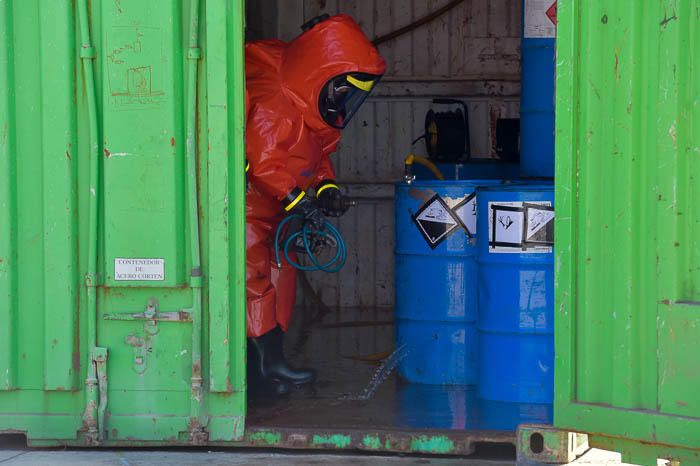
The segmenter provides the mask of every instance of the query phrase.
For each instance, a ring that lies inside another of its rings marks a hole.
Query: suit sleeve
[[[252,182],[264,192],[270,196],[280,200],[286,197],[297,185],[296,180],[288,170],[287,163],[289,156],[288,148],[292,137],[293,126],[292,122],[269,111],[255,107],[251,109],[246,132],[246,155],[250,165],[249,175]]]
[[[316,186],[322,182],[328,180],[335,180],[335,174],[331,162],[329,155],[323,155],[321,162],[314,181],[313,185]]]
[[[319,185],[321,182],[335,179],[335,173],[330,159],[330,155],[337,150],[337,147],[340,140],[340,134],[337,130],[333,129],[322,135],[323,143],[323,156],[313,184],[315,186]]]

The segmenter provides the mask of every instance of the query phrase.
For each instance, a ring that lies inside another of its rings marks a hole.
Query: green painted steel
[[[119,0],[0,1],[0,105],[0,431],[24,431],[32,442],[83,444],[138,443],[142,444],[228,442],[243,439],[245,412],[244,127],[243,0]]]
[[[555,423],[558,427],[593,433],[591,444],[605,437],[608,446],[618,437],[628,453],[632,445],[673,457],[673,448],[700,449],[700,326],[700,207],[700,0],[620,1],[591,0],[586,2],[558,1],[557,107],[556,138],[557,169],[556,318],[556,384]]]

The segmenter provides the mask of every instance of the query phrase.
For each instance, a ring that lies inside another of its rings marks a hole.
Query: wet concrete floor
[[[318,380],[313,386],[297,388],[288,399],[274,399],[251,396],[247,422],[248,426],[287,427],[403,429],[422,430],[514,431],[516,425],[521,422],[547,423],[551,418],[551,408],[545,405],[523,405],[479,400],[475,388],[422,385],[406,383],[394,371],[368,400],[347,399],[362,394],[378,368],[381,361],[395,349],[392,311],[379,309],[344,309],[336,310],[307,308],[296,313],[294,323],[287,335],[286,345],[289,358],[295,365],[315,367],[318,371]]]

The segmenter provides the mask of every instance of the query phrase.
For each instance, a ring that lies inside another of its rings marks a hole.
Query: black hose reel
[[[432,102],[437,105],[461,105],[462,108],[441,112],[437,112],[432,109],[427,112],[425,120],[425,134],[420,138],[425,138],[427,152],[431,160],[435,162],[445,162],[452,163],[471,159],[468,111],[465,103],[461,100],[436,98]]]

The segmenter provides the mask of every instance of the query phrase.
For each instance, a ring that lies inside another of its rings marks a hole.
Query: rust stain
[[[114,427],[111,431],[111,435],[113,438],[117,438],[118,436],[118,430],[115,428]]]
[[[619,68],[620,60],[619,58],[620,50],[616,48],[615,55],[615,66],[614,68],[616,81],[620,81]]]
[[[175,148],[176,142],[174,137],[171,137],[170,141],[170,145]]]
[[[72,159],[68,150],[65,153],[67,158],[68,158],[69,161],[72,160]]]
[[[231,382],[230,376],[227,376],[226,378],[226,382],[227,392],[231,393],[234,391],[233,386]]]
[[[660,22],[660,26],[664,29],[666,28],[668,24],[672,21],[678,20],[678,16],[674,13],[672,16],[668,17],[667,13],[665,11],[664,19]]]
[[[96,420],[93,415],[96,411],[96,405],[94,400],[90,400],[90,401],[86,407],[83,416],[83,423],[86,429],[91,426],[96,425]]]
[[[410,189],[408,194],[414,199],[425,202],[429,201],[436,193],[431,189],[420,189],[415,187]]]
[[[680,407],[684,407],[688,406],[688,403],[684,401],[678,400],[677,399],[676,404]]]
[[[496,157],[497,139],[497,122],[501,117],[501,108],[496,106],[491,106],[490,111],[489,127],[490,139],[490,157],[494,158]]]
[[[111,152],[105,147],[103,150],[104,154],[107,157],[105,158],[109,158],[111,156]]]
[[[73,351],[72,356],[72,365],[73,369],[79,370],[80,368],[80,355],[79,351]]]
[[[125,340],[125,342],[129,345],[133,347],[141,347],[145,346],[145,339],[141,337],[139,337],[135,335],[128,335]]]
[[[668,133],[672,140],[674,149],[678,148],[677,147],[677,131],[675,121],[674,121],[669,129]]]

